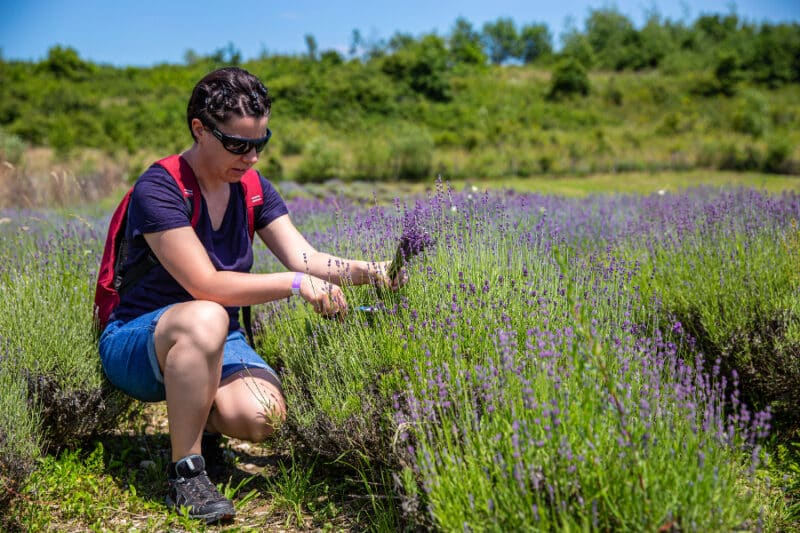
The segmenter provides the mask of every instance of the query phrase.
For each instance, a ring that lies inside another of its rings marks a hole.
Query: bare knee
[[[269,437],[285,422],[286,416],[286,409],[285,405],[282,401],[280,404],[274,403],[269,407],[265,408],[256,419],[256,423],[254,423],[250,429],[250,436],[249,440],[253,442],[263,442]]]
[[[162,347],[168,351],[175,345],[183,345],[190,348],[194,351],[208,355],[221,356],[222,350],[227,337],[230,319],[227,310],[221,305],[210,301],[198,300],[178,304],[169,309],[159,321],[156,330],[156,341],[157,349],[160,353]]]
[[[210,423],[215,429],[233,437],[254,442],[263,442],[279,427],[286,421],[286,404],[278,383],[274,376],[268,375],[260,376],[261,369],[252,369],[256,376],[234,378],[232,382],[223,385],[218,392],[210,419]]]
[[[236,421],[234,425],[242,430],[239,438],[257,443],[265,441],[285,422],[286,414],[286,407],[282,397],[271,396],[254,399],[239,406],[238,412],[235,417]]]

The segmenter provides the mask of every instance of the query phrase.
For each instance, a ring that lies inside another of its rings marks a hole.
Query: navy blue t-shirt
[[[143,235],[191,225],[190,209],[175,180],[159,165],[153,165],[138,178],[128,208],[126,236],[130,246],[125,268],[137,263],[151,253]],[[216,270],[249,272],[253,264],[253,250],[248,233],[247,214],[242,184],[229,184],[231,190],[229,202],[220,227],[215,231],[212,227],[205,200],[201,198],[200,207],[201,211],[195,231]],[[109,319],[127,321],[170,304],[191,301],[192,296],[159,264],[150,269],[138,282],[121,295],[120,303]],[[263,176],[259,176],[263,192],[264,205],[256,209],[255,231],[260,230],[277,218],[288,213],[286,204],[274,187]],[[230,332],[239,329],[238,315],[239,307],[226,307],[230,316]]]

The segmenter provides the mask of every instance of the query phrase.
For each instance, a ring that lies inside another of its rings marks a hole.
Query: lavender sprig
[[[390,280],[394,279],[408,260],[422,252],[426,248],[435,244],[434,239],[426,232],[421,230],[416,223],[406,225],[401,236],[393,259],[388,270],[388,275]]]

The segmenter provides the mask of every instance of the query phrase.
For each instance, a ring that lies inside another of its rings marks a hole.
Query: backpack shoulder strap
[[[185,159],[177,153],[162,159],[156,162],[161,166],[175,179],[189,207],[191,215],[191,227],[196,228],[200,214],[200,202],[201,196],[199,186],[195,175],[191,167]]]
[[[201,196],[199,186],[195,175],[191,167],[184,158],[177,154],[158,160],[155,164],[163,167],[176,182],[184,198],[192,227],[196,228],[200,214],[200,204]],[[151,250],[142,260],[130,266],[124,273],[118,272],[118,290],[121,295],[145,276],[151,268],[160,263]],[[124,259],[118,262],[120,271],[124,263]],[[130,191],[125,199],[126,209],[129,198]]]
[[[247,211],[248,233],[251,241],[253,240],[255,228],[255,220],[264,201],[260,178],[257,172],[251,168],[243,175],[241,182],[243,189]]]
[[[248,233],[251,243],[254,239],[255,221],[258,216],[263,205],[263,192],[259,176],[257,172],[251,168],[243,176],[241,182],[247,211]],[[251,306],[243,306],[241,310],[244,329],[251,346],[255,347],[254,336],[252,328],[252,313]]]

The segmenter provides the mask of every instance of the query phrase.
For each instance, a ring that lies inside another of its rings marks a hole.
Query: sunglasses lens
[[[228,140],[222,145],[230,152],[239,155],[244,154],[250,151],[252,145],[248,142],[235,140]]]
[[[226,135],[214,127],[206,126],[219,141],[228,152],[238,155],[242,155],[248,153],[253,149],[258,153],[262,152],[271,137],[271,131],[267,128],[267,135],[259,140],[251,139],[244,139]]]

